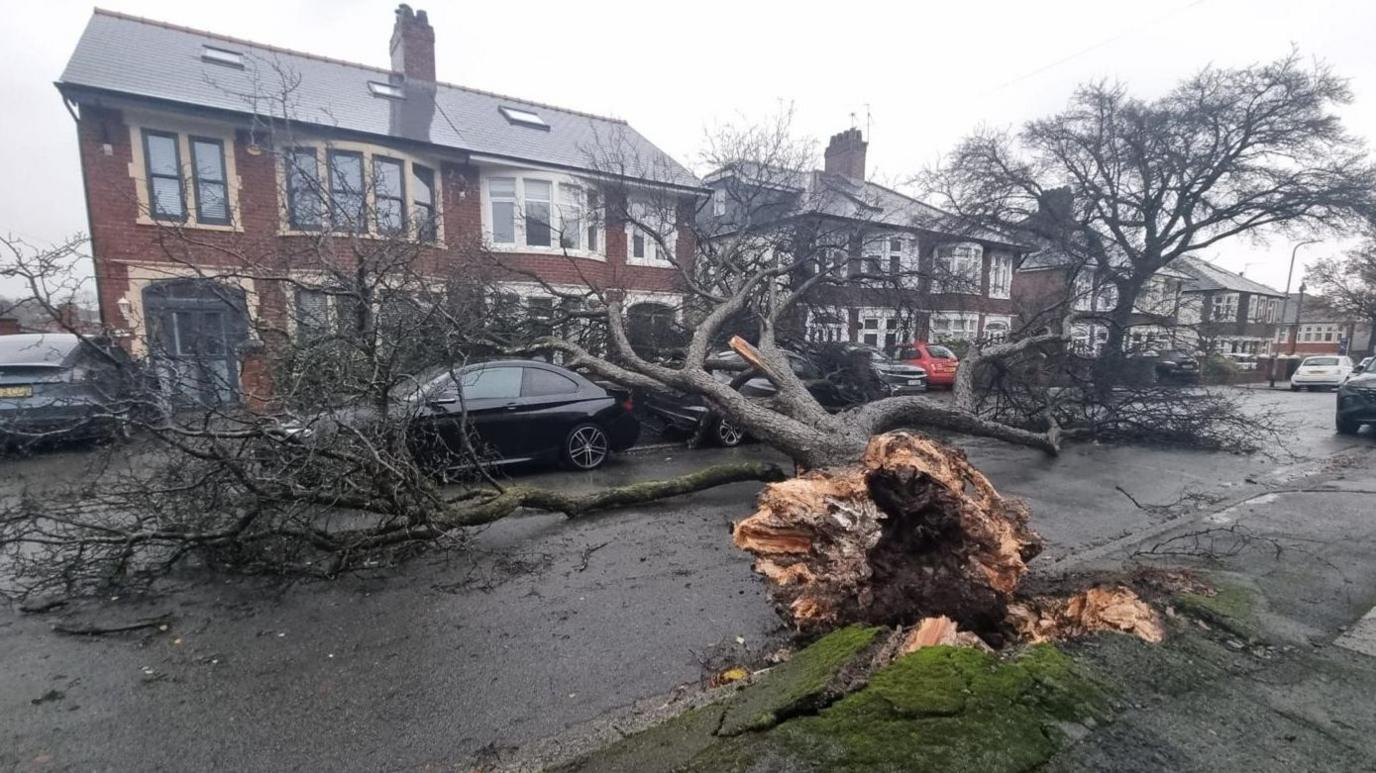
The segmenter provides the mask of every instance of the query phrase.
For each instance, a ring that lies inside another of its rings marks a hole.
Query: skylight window
[[[401,86],[395,84],[373,81],[369,81],[368,84],[369,89],[374,96],[396,99],[403,99],[405,95]]]
[[[549,128],[548,124],[537,114],[533,112],[516,108],[505,106],[500,106],[499,110],[509,122],[516,124],[545,129]]]
[[[207,45],[203,47],[202,57],[203,61],[242,69],[244,66],[243,55],[238,52],[218,48]]]

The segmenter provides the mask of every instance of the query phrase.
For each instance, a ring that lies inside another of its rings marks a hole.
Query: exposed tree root
[[[1157,614],[1126,587],[1093,588],[1066,598],[1018,599],[1015,594],[1030,560],[1041,551],[1041,538],[1028,527],[1028,510],[1021,501],[1003,498],[960,451],[918,434],[896,432],[874,437],[857,466],[809,472],[801,477],[768,486],[760,497],[758,511],[735,526],[734,542],[756,556],[755,569],[765,576],[773,600],[783,616],[801,631],[820,632],[851,623],[914,626],[903,643],[903,652],[937,644],[972,644],[976,639],[998,648],[1008,641],[1046,641],[1106,630],[1130,632],[1150,641],[1159,641],[1163,631]]]

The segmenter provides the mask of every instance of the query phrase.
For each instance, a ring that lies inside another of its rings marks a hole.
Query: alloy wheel
[[[726,447],[733,447],[738,445],[742,442],[744,435],[741,429],[728,420],[723,419],[718,421],[716,432],[717,438],[720,445]]]
[[[592,425],[585,425],[575,429],[570,435],[567,444],[567,457],[575,467],[585,470],[593,469],[601,465],[608,455],[609,443],[606,434],[599,428]]]

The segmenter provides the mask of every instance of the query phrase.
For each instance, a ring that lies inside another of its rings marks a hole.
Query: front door
[[[147,322],[149,353],[163,395],[175,406],[210,406],[237,402],[240,394],[237,363],[237,348],[247,337],[247,317],[243,291],[208,280],[169,280],[152,284],[144,290],[144,309]]]

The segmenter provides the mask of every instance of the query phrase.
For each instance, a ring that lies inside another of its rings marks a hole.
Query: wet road
[[[755,485],[739,484],[679,501],[571,521],[540,515],[506,519],[476,535],[470,549],[415,561],[396,571],[342,581],[275,587],[247,579],[193,584],[162,600],[109,602],[94,614],[116,620],[172,611],[176,618],[166,632],[85,640],[51,634],[52,617],[0,611],[0,767],[27,770],[344,770],[453,769],[478,755],[539,739],[703,677],[704,667],[740,648],[768,649],[782,633],[747,560],[729,544],[729,522],[746,514]],[[1294,423],[1280,458],[1074,445],[1058,460],[996,443],[969,441],[966,449],[1004,493],[1027,497],[1049,550],[1043,565],[1160,522],[1166,517],[1139,508],[1114,488],[1121,486],[1143,503],[1170,503],[1192,493],[1204,498],[1233,496],[1322,464],[1322,457],[1373,441],[1370,431],[1357,438],[1336,438],[1331,429],[1332,394],[1251,393],[1248,400],[1278,406]],[[631,456],[589,477],[544,472],[526,479],[570,488],[668,475],[734,457],[766,454],[760,447],[727,451],[665,449]],[[56,455],[4,465],[4,486],[24,477],[42,482],[73,468],[80,455]]]

